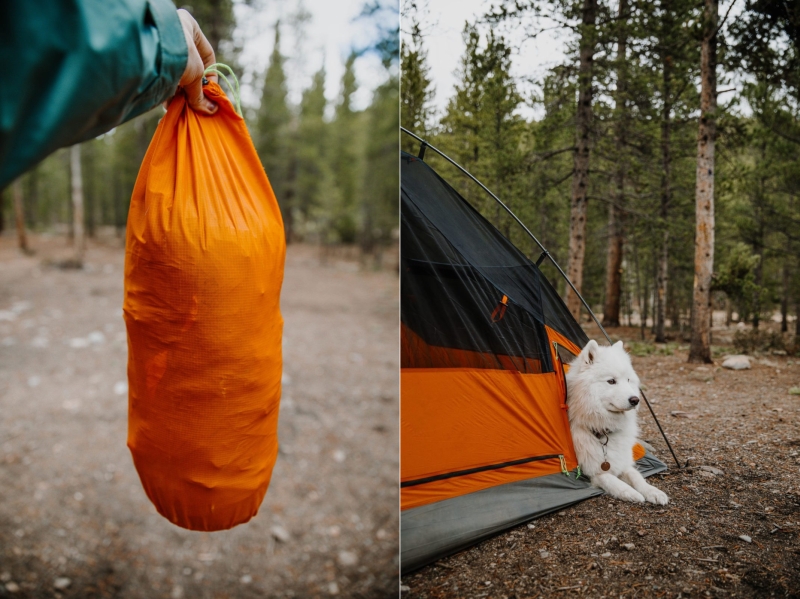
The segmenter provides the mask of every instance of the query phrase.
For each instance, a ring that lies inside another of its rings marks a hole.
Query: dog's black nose
[[[633,406],[637,406],[640,401],[639,397],[635,396],[633,396],[629,398],[629,403]]]

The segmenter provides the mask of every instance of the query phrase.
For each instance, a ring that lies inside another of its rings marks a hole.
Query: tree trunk
[[[710,291],[714,258],[714,199],[716,112],[716,59],[718,8],[718,0],[705,0],[704,34],[701,46],[701,111],[698,135],[698,151],[696,175],[696,221],[695,244],[695,269],[693,289],[693,301],[691,343],[688,361],[692,363],[711,363],[710,338]]]
[[[70,165],[71,193],[73,213],[73,225],[74,237],[73,242],[75,251],[74,260],[76,267],[82,266],[85,252],[83,184],[81,170],[81,155],[80,144],[75,144],[70,149]]]
[[[660,216],[663,229],[657,279],[655,321],[655,341],[662,343],[666,341],[665,336],[666,304],[667,296],[669,245],[669,209],[671,201],[671,69],[672,57],[665,50],[662,55],[663,91],[663,101],[661,125],[661,142],[662,164]],[[672,30],[668,25],[667,30]],[[669,18],[669,12],[665,18]]]
[[[28,253],[29,249],[25,226],[23,191],[21,178],[17,178],[12,184],[12,189],[16,228],[18,241],[18,246],[21,251]]]
[[[625,201],[624,188],[627,165],[626,155],[623,155],[617,166],[615,174],[616,192],[614,200],[609,206],[609,226],[608,253],[606,269],[606,293],[602,325],[606,327],[620,327],[620,301],[622,266],[624,242],[624,212],[623,208]],[[618,16],[620,28],[617,47],[617,78],[615,138],[616,147],[621,153],[627,146],[627,119],[625,67],[627,43],[627,30],[626,26],[627,10],[627,0],[620,0]]]
[[[781,305],[781,332],[784,333],[788,332],[788,322],[789,300],[791,295],[792,281],[792,277],[791,258],[793,255],[792,238],[787,234],[786,237],[786,257],[783,264],[783,289]],[[794,197],[790,195],[789,206],[791,210],[794,206]]]
[[[763,231],[759,235],[759,239],[755,245],[755,252],[758,257],[758,261],[755,268],[755,282],[757,286],[755,297],[753,312],[753,329],[758,330],[760,325],[761,305],[761,299],[763,284],[763,254],[764,252],[762,238],[763,240]]]
[[[27,179],[27,193],[25,194],[26,206],[25,214],[26,224],[28,228],[33,229],[36,223],[36,216],[38,212],[38,207],[39,187],[38,183],[39,177],[38,166],[30,170]]]
[[[784,333],[788,332],[788,304],[790,289],[790,270],[788,257],[784,261],[783,268],[783,272],[781,308],[781,332]]]
[[[5,228],[5,221],[4,214],[6,198],[6,189],[0,189],[0,234],[2,234]]]
[[[578,292],[582,290],[582,282],[585,247],[586,221],[592,120],[592,109],[593,57],[595,50],[595,28],[597,0],[583,0],[579,73],[579,96],[576,117],[576,149],[574,153],[574,168],[572,184],[570,219],[570,236],[567,274]],[[567,286],[567,305],[574,318],[579,319],[581,302],[578,296]]]
[[[620,327],[621,280],[624,243],[623,220],[623,212],[613,202],[609,207],[609,229],[608,252],[606,271],[606,293],[602,325],[606,327]],[[621,186],[618,181],[618,190],[617,201],[621,201]]]
[[[668,277],[668,261],[669,233],[666,227],[666,218],[665,216],[664,225],[665,229],[662,234],[661,247],[658,262],[658,271],[656,283],[655,312],[655,318],[654,329],[656,342],[662,343],[666,342],[665,333],[666,308]],[[663,215],[663,206],[662,208],[662,217]]]
[[[800,296],[797,296],[795,300],[795,345],[800,344]]]

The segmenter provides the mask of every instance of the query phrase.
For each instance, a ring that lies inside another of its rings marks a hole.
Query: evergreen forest
[[[373,32],[372,41],[361,48],[354,43],[339,85],[339,95],[333,103],[325,97],[326,73],[322,64],[296,104],[291,101],[287,85],[294,59],[314,43],[303,30],[313,17],[300,0],[284,21],[274,23],[274,47],[265,70],[254,75],[258,101],[242,105],[250,134],[280,205],[288,242],[359,246],[365,264],[378,265],[384,249],[397,244],[397,215],[398,79],[397,5],[378,0],[364,3],[360,17]],[[77,147],[60,149],[0,193],[0,232],[17,236],[25,251],[36,251],[25,231],[75,235],[91,238],[106,236],[124,238],[128,206],[138,170],[163,111],[159,107]],[[233,35],[236,25],[235,0],[197,0],[185,8],[191,12],[216,51],[217,61],[231,65],[241,79],[249,67],[240,62],[240,49]],[[353,108],[353,96],[359,90],[353,64],[365,53],[379,54],[385,73],[384,82],[373,91],[370,105],[364,109]],[[74,215],[74,183],[77,177],[82,182],[81,215]],[[255,10],[266,7],[264,0],[240,0]],[[294,39],[306,43],[285,44],[280,35],[291,30]]]
[[[402,8],[401,59],[401,125],[436,146],[476,176],[518,215],[559,263],[606,327],[635,326],[657,341],[691,341],[690,362],[710,362],[711,318],[761,334],[774,349],[791,351],[800,336],[800,90],[800,5],[779,0],[504,0],[484,3],[484,13],[463,24],[464,53],[445,109],[435,108],[427,42],[431,2],[405,0]],[[426,159],[476,208],[535,261],[542,251],[487,194],[439,157],[428,152]],[[551,29],[560,30],[565,59],[541,76],[519,77],[526,65],[517,63],[519,39],[531,39]],[[542,267],[575,315],[588,319],[578,300],[552,268]],[[417,155],[419,144],[403,134],[401,149]]]

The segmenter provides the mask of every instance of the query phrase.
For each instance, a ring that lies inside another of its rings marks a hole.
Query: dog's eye
[[[615,385],[616,384],[616,380],[612,378],[606,382],[611,385]]]

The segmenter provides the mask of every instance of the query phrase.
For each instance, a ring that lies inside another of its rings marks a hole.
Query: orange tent
[[[580,477],[567,417],[565,366],[589,340],[540,269],[468,203],[423,160],[403,152],[401,162],[401,566],[407,572],[527,520],[602,492]],[[638,463],[648,473],[664,470],[666,466],[649,454]]]

